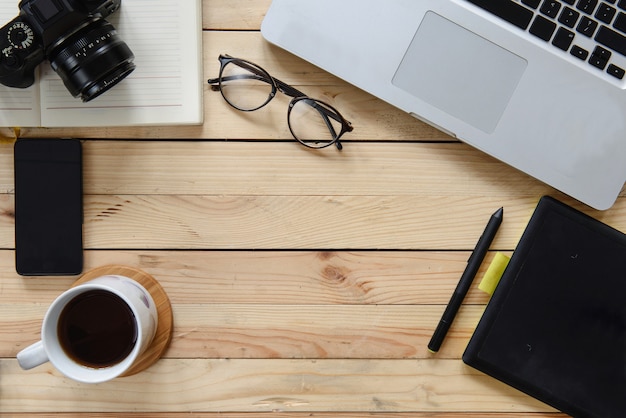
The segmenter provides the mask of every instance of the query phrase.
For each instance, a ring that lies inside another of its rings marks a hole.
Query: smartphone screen
[[[20,275],[73,275],[81,273],[83,265],[83,241],[82,236],[83,216],[82,193],[82,154],[80,141],[67,139],[19,139],[14,145],[15,211],[15,225],[16,269]]]

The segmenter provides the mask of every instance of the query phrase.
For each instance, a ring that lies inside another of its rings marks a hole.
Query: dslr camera
[[[26,88],[34,83],[34,69],[45,59],[49,60],[51,66],[60,77],[71,94],[87,102],[102,94],[130,74],[135,68],[133,53],[123,40],[119,37],[115,28],[104,19],[121,7],[121,0],[21,0],[18,6],[20,14],[0,29],[0,83],[10,87]]]

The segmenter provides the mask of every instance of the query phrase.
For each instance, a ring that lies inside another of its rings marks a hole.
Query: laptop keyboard
[[[626,68],[624,64],[626,56],[626,0],[466,0],[471,3],[499,17],[552,46],[568,53],[572,56],[620,80],[625,78]],[[623,57],[614,62],[615,54]]]

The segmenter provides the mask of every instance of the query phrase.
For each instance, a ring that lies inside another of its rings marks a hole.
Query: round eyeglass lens
[[[342,128],[341,118],[337,115],[335,111],[324,104],[316,100],[308,98],[298,98],[293,100],[290,106],[289,117],[288,121],[290,129],[295,138],[306,146],[313,148],[323,148],[332,144],[335,140]]]
[[[258,109],[268,103],[273,96],[274,88],[270,76],[264,71],[255,65],[245,62],[230,61],[224,66],[221,75],[220,90],[225,100],[234,107],[240,110],[246,111],[250,111]]]

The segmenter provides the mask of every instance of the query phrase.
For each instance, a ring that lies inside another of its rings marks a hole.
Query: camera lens
[[[93,18],[86,22],[74,32],[60,40],[48,48],[47,55],[52,67],[62,79],[66,87],[74,97],[80,97],[84,103],[89,101],[105,92],[127,76],[136,68],[133,63],[134,55],[125,42],[121,40],[113,26],[102,18]]]

